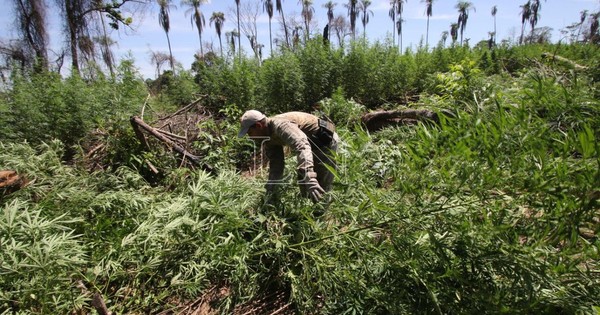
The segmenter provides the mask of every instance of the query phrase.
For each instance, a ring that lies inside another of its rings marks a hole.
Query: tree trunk
[[[430,110],[420,109],[422,110],[409,109],[404,110],[380,111],[365,114],[361,117],[361,121],[368,131],[372,132],[377,131],[389,126],[412,125],[416,124],[421,121],[427,121],[435,123],[439,123],[439,118],[438,113]],[[446,115],[452,116],[450,112],[445,112]]]
[[[78,75],[80,75],[79,61],[78,54],[78,37],[77,35],[78,25],[80,22],[75,9],[76,4],[73,2],[77,0],[65,0],[65,10],[67,17],[67,23],[69,35],[70,47],[72,63],[72,70]]]

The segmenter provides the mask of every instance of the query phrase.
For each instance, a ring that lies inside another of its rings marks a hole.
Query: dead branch
[[[100,315],[110,315],[112,314],[108,309],[103,299],[101,294],[96,292],[93,295],[91,303],[93,307],[97,310]]]
[[[133,129],[140,128],[144,130],[162,142],[168,147],[180,154],[185,158],[189,159],[193,164],[210,173],[215,173],[213,167],[202,162],[200,157],[192,154],[158,131],[153,127],[145,123],[143,120],[136,116],[132,116],[130,119],[131,124],[135,127]]]
[[[79,280],[76,285],[76,287],[80,289],[82,294],[87,295],[87,296],[92,295],[91,304],[96,310],[100,315],[112,315],[112,312],[109,311],[103,298],[101,294],[97,292],[93,293],[89,291],[89,290],[81,280]]]
[[[140,117],[144,117],[144,114],[145,108],[148,103],[149,97],[150,99],[150,94],[148,94],[142,107]]]
[[[86,159],[92,157],[95,153],[103,148],[104,148],[105,144],[104,143],[100,143],[102,144],[99,144],[90,150],[85,156]]]
[[[180,136],[163,130],[161,129],[156,129],[157,131],[166,136],[174,140],[178,140],[187,141],[187,137]]]
[[[130,120],[130,122],[134,130],[134,132],[136,136],[141,143],[143,147],[146,151],[150,150],[150,147],[145,136],[141,130],[140,129],[140,125],[132,118],[136,117],[137,118],[136,116],[132,116]],[[141,121],[143,121],[142,120],[138,118]]]
[[[165,120],[180,114],[188,111],[199,103],[202,99],[206,97],[206,95],[202,95],[202,96],[191,103],[173,113],[167,116],[159,118],[158,121],[160,121]]]
[[[148,166],[153,173],[155,174],[159,174],[159,172],[157,168],[148,160],[146,159],[145,161]]]

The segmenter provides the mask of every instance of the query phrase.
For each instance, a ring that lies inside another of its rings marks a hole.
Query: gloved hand
[[[314,172],[306,172],[305,176],[300,179],[301,190],[304,196],[309,198],[316,203],[322,199],[325,192],[323,188],[319,184],[317,178],[317,174]]]

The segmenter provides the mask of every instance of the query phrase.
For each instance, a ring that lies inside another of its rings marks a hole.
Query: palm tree
[[[237,9],[237,25],[238,43],[238,51],[239,59],[241,62],[241,36],[239,36],[240,32],[241,32],[240,23],[240,0],[235,0]]]
[[[397,18],[402,19],[401,15],[402,16],[404,1],[406,0],[390,0],[390,4],[391,6],[389,12],[389,16],[393,21],[393,27],[394,31],[392,32],[393,42],[395,46],[395,38],[394,33],[398,32],[398,34],[402,34],[397,29]]]
[[[520,6],[521,7],[521,11],[522,25],[521,34],[519,42],[520,45],[521,43],[522,45],[523,41],[525,26],[526,22],[528,21],[531,15],[531,2],[529,1],[528,0],[525,4]]]
[[[236,49],[235,40],[236,37],[239,37],[239,33],[237,33],[237,30],[233,30],[229,32],[227,32],[225,33],[227,42],[228,43],[233,54],[235,54]]]
[[[334,18],[334,14],[333,10],[337,3],[331,2],[333,1],[328,1],[322,6],[327,9],[328,27],[328,38],[331,38],[331,33],[332,23]]]
[[[450,34],[454,45],[457,40],[458,36],[458,31],[459,27],[458,23],[452,23],[450,27]]]
[[[171,60],[170,56],[164,53],[151,51],[150,54],[150,61],[151,63],[156,65],[156,77],[160,77],[161,69],[164,63]]]
[[[363,25],[363,39],[366,39],[366,26],[369,22],[369,15],[373,16],[373,11],[368,9],[368,7],[372,4],[371,0],[360,0],[359,6],[359,10],[362,12],[362,16],[361,21]]]
[[[110,47],[116,43],[108,34],[106,28],[106,24],[104,18],[104,12],[97,11],[98,15],[100,19],[102,28],[102,35],[94,38],[94,40],[100,47],[102,59],[109,69],[110,74],[114,79],[114,69],[115,61],[114,56]]]
[[[94,61],[96,57],[96,53],[95,44],[91,35],[96,31],[93,26],[97,26],[97,21],[94,20],[95,13],[102,13],[107,15],[112,21],[108,24],[117,30],[120,24],[129,25],[130,18],[121,13],[120,9],[128,0],[99,1],[81,0],[76,1],[72,0],[55,0],[60,9],[61,17],[65,26],[65,31],[71,55],[72,69],[78,76],[80,73],[80,58],[89,61]]]
[[[276,0],[276,10],[279,12],[282,19],[282,21],[285,37],[286,46],[289,47],[289,35],[285,19],[285,15],[283,11],[283,7],[282,2],[284,0]]]
[[[172,8],[171,0],[156,0],[160,7],[159,16],[159,23],[162,28],[165,31],[168,43],[170,59],[169,58],[171,68],[174,73],[174,63],[171,46],[169,35],[170,26],[169,11],[171,6]]]
[[[300,37],[299,35],[302,28],[301,26],[296,26],[292,32],[292,43],[293,43],[292,47],[295,49],[297,48],[300,41]]]
[[[494,5],[491,10],[491,13],[493,17],[494,21],[494,30],[493,32],[495,36],[497,30],[496,29],[496,21],[497,7],[498,6]],[[496,39],[494,35],[494,46],[496,43]]]
[[[432,15],[432,5],[434,0],[422,0],[426,5],[427,24],[426,37],[426,44],[428,47],[428,42],[429,24],[430,18]]]
[[[393,23],[393,33],[392,31],[393,44],[395,47],[395,35],[394,35],[396,32],[396,20],[397,2],[399,1],[395,0],[390,0],[390,8],[388,14],[388,16],[392,19]]]
[[[209,22],[212,25],[214,22],[216,32],[218,36],[219,40],[221,55],[222,58],[223,56],[223,50],[221,37],[222,33],[222,27],[225,21],[225,17],[223,12],[213,12]]]
[[[534,33],[535,26],[536,26],[539,19],[539,12],[541,9],[541,5],[540,0],[533,0],[530,7],[531,9],[531,13],[529,19],[529,20],[531,27],[531,32],[530,41],[533,41]]]
[[[401,54],[403,50],[402,31],[402,24],[404,23],[404,19],[401,17],[397,20],[396,25],[397,31],[399,39],[400,50]]]
[[[263,0],[263,5],[264,11],[266,11],[268,15],[269,19],[269,33],[270,43],[270,47],[271,55],[273,50],[272,44],[273,40],[272,39],[272,26],[271,28],[272,23],[272,19],[274,12],[274,8],[273,1],[271,0]]]
[[[353,40],[354,38],[355,40],[355,33],[356,19],[358,14],[357,7],[358,0],[348,0],[348,3],[344,5],[348,10],[348,15],[350,19],[350,28]]]
[[[443,31],[441,35],[440,44],[440,46],[445,47],[445,46],[449,33],[448,31]]]
[[[490,37],[488,41],[488,49],[492,49],[494,47],[495,43],[495,33],[493,32],[488,32],[489,37]]]
[[[313,1],[311,0],[299,0],[302,5],[302,10],[301,14],[304,20],[305,24],[305,42],[308,41],[310,34],[310,23],[315,12],[313,7],[312,6]]]
[[[461,46],[463,43],[463,38],[464,30],[466,27],[468,18],[468,14],[471,9],[475,10],[472,3],[468,1],[459,1],[455,7],[459,10],[458,22],[460,30],[461,42]]]
[[[205,24],[205,20],[204,16],[200,10],[200,6],[206,2],[206,0],[182,0],[182,5],[187,5],[191,8],[184,13],[186,14],[193,12],[191,19],[192,28],[195,23],[198,30],[199,41],[200,45],[200,52],[203,56],[202,38],[202,34]]]
[[[81,47],[84,40],[83,35],[89,32],[89,21],[84,18],[84,12],[86,9],[81,1],[72,1],[62,0],[57,2],[62,9],[61,11],[65,22],[68,41],[71,57],[72,68],[75,73],[80,74],[79,53],[83,48]]]

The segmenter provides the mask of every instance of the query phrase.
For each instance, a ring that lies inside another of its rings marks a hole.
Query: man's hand
[[[307,190],[308,190],[309,198],[315,203],[319,201],[323,198],[323,194],[325,193],[324,189],[320,186],[317,180],[318,179],[311,179],[307,185],[309,186]]]
[[[303,191],[306,197],[310,198],[314,203],[318,202],[322,199],[325,192],[323,188],[319,184],[317,178],[317,174],[314,172],[306,172],[300,181],[300,185],[302,185],[305,187],[301,187],[301,191]]]

